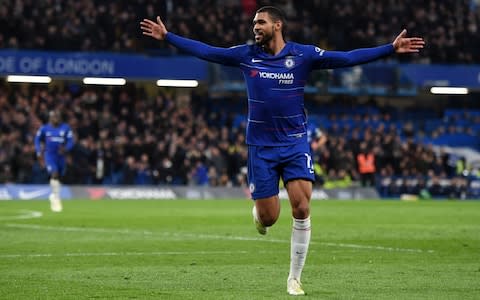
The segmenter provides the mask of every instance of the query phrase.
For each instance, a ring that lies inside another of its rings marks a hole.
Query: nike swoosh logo
[[[46,196],[47,195],[50,193],[50,189],[43,189],[39,190],[28,191],[20,190],[19,193],[19,198],[22,199],[28,200],[29,199],[37,198],[44,195]]]
[[[261,62],[264,60],[258,59],[256,59],[252,58],[251,62],[254,63]]]

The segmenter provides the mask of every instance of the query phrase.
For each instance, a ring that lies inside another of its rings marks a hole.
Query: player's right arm
[[[75,142],[74,139],[73,131],[71,129],[69,125],[65,124],[66,134],[66,140],[63,146],[61,147],[66,151],[71,151],[73,147]],[[64,154],[63,152],[62,154]]]
[[[44,128],[42,125],[37,131],[37,132],[34,139],[35,153],[36,151],[37,158],[41,166],[42,164],[43,166],[43,150],[44,152],[43,145],[43,141],[45,136],[44,132]]]
[[[209,45],[198,41],[182,37],[167,31],[165,25],[158,16],[156,22],[146,19],[140,22],[141,27],[143,34],[159,40],[165,40],[174,46],[183,51],[199,58],[216,63],[235,66],[240,64],[242,56],[238,47],[227,48],[215,47]]]

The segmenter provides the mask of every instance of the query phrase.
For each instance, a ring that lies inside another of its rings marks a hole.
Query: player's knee
[[[309,203],[306,201],[299,203],[296,205],[292,207],[292,214],[294,218],[299,219],[303,219],[307,218],[310,214],[310,210]]]
[[[268,227],[274,225],[276,222],[278,218],[278,214],[276,214],[272,212],[265,212],[259,214],[259,218],[261,222],[263,225]]]
[[[268,227],[273,226],[276,222],[277,218],[269,217],[267,218],[265,218],[261,219],[261,223],[265,226]]]

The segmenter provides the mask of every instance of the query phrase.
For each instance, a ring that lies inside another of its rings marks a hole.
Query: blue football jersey
[[[284,48],[276,56],[264,52],[262,48],[256,45],[242,45],[229,48],[212,47],[204,43],[181,37],[172,33],[168,33],[166,39],[169,43],[186,52],[209,61],[240,68],[243,73],[247,87],[248,103],[248,119],[246,137],[246,144],[260,146],[287,146],[307,141],[307,119],[304,107],[304,88],[311,70],[346,67],[369,62],[393,53],[394,49],[392,44],[371,48],[359,49],[347,52],[337,51],[327,51],[312,45],[307,45],[291,42],[287,42]]]
[[[37,155],[41,155],[43,153],[47,156],[56,156],[60,155],[59,150],[61,146],[67,151],[71,150],[74,144],[72,131],[69,125],[64,123],[62,123],[55,127],[50,124],[46,124],[40,127],[36,134],[35,139],[35,147]],[[43,142],[43,148],[41,147]]]

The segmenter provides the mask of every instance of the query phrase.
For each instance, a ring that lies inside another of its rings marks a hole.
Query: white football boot
[[[287,281],[287,290],[288,294],[295,296],[300,296],[305,295],[305,293],[301,285],[300,281],[294,278],[289,278]]]
[[[257,215],[257,211],[255,206],[253,206],[252,212],[254,223],[258,232],[262,235],[266,235],[267,231],[267,227],[266,227],[258,220]]]
[[[56,195],[50,194],[49,199],[50,203],[50,207],[53,212],[61,212],[63,209],[62,204],[60,198],[55,196]]]

